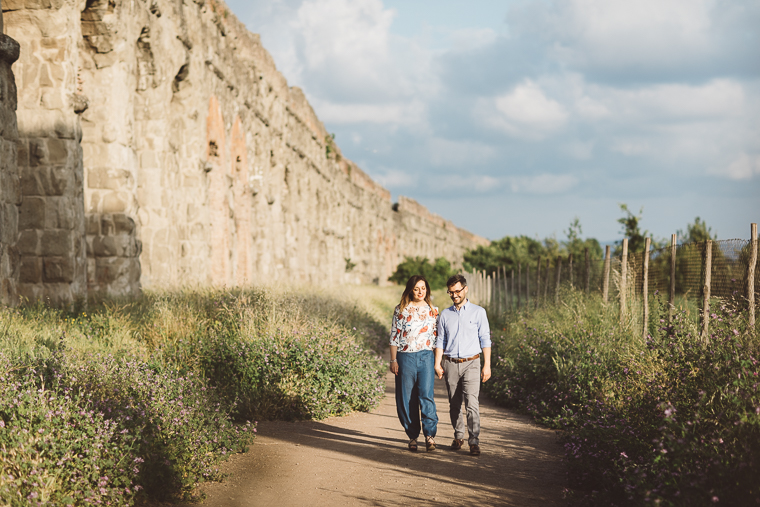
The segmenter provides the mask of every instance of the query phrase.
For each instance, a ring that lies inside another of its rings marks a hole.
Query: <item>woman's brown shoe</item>
[[[451,445],[451,450],[456,451],[460,450],[462,448],[463,444],[463,440],[455,439],[454,439]]]
[[[408,447],[410,451],[415,451],[415,453],[418,449],[418,447],[416,439],[411,439],[408,444]]]
[[[434,440],[433,437],[427,436],[426,439],[426,449],[429,453],[429,451],[433,451],[436,449],[436,445]]]

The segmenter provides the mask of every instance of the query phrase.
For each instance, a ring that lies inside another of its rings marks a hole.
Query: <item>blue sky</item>
[[[290,84],[301,87],[344,153],[395,195],[408,195],[462,227],[492,239],[521,234],[560,239],[576,215],[583,225],[583,235],[605,242],[620,238],[619,202],[643,213],[642,226],[658,238],[668,237],[700,215],[721,239],[749,236],[749,223],[760,221],[760,2],[756,0],[523,0],[517,1],[265,0],[253,2],[233,0],[228,5],[252,32],[258,33]]]

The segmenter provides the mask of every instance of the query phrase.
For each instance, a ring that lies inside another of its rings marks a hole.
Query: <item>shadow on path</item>
[[[528,418],[497,406],[485,399],[481,399],[481,457],[471,457],[465,448],[457,452],[448,450],[453,434],[448,415],[448,406],[443,381],[436,381],[436,401],[439,417],[436,452],[426,452],[421,438],[419,452],[413,453],[406,449],[406,437],[396,416],[392,374],[386,376],[386,396],[373,413],[357,413],[341,418],[293,423],[276,421],[260,422],[256,441],[248,454],[233,456],[223,469],[231,476],[223,483],[203,486],[209,497],[203,505],[219,507],[313,505],[317,506],[368,505],[380,506],[403,505],[475,505],[540,506],[562,505],[561,497],[564,475],[560,459],[562,451],[554,432],[537,426]]]

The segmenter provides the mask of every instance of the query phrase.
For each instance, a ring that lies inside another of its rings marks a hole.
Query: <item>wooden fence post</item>
[[[550,280],[550,261],[549,257],[547,257],[545,270],[546,274],[545,276],[544,293],[543,298],[545,303],[547,301],[548,293],[548,288]]]
[[[748,273],[747,295],[749,310],[749,324],[751,332],[755,332],[755,279],[756,267],[758,256],[758,248],[757,225],[756,223],[751,223],[751,249],[750,260],[747,273]]]
[[[492,302],[492,296],[493,278],[491,274],[488,274],[486,280],[486,284],[487,304],[490,306]]]
[[[574,286],[574,280],[573,259],[573,254],[571,253],[568,255],[569,267],[570,285],[572,289]]]
[[[540,275],[541,277],[541,257],[539,256],[537,263],[536,286],[536,290],[535,309],[538,309],[540,296],[541,282]]]
[[[522,292],[522,286],[521,288],[522,283],[521,272],[521,263],[518,263],[518,269],[517,286],[518,284],[517,291],[517,309],[519,310],[522,304],[521,296]]]
[[[584,252],[585,258],[585,281],[584,279],[585,285],[585,293],[588,295],[590,291],[590,256],[589,249],[586,247]]]
[[[645,240],[645,248],[643,262],[643,285],[642,289],[643,303],[643,326],[642,337],[645,342],[648,334],[649,304],[648,297],[648,286],[649,266],[651,242],[651,238],[647,237]]]
[[[506,266],[501,267],[503,278],[502,282],[503,290],[503,295],[504,309],[505,313],[509,311],[507,300],[508,294],[508,280],[506,272]]]
[[[515,294],[514,296],[515,288],[515,273],[513,268],[511,271],[511,281],[510,302],[510,310],[514,310]]]
[[[677,234],[671,234],[671,246],[670,285],[669,298],[668,302],[669,304],[668,313],[669,323],[671,323],[673,318],[675,309],[674,305],[676,278],[676,266],[677,244]]]
[[[608,301],[609,287],[609,282],[611,262],[611,247],[607,244],[606,248],[604,264],[603,283],[602,290],[603,300],[605,303]]]
[[[526,266],[526,293],[525,291],[526,308],[530,309],[530,266],[528,263]]]
[[[557,263],[555,267],[555,304],[559,304],[559,290],[560,284],[561,268],[562,260],[561,256],[557,256]]]
[[[710,307],[709,302],[710,298],[711,284],[712,256],[712,240],[707,240],[705,244],[704,269],[705,278],[704,279],[703,294],[702,337],[703,341],[708,341],[709,325],[709,319]]]
[[[620,323],[622,327],[625,319],[626,307],[626,292],[627,290],[626,285],[628,253],[628,238],[624,238],[622,244],[622,249],[621,272],[619,300],[620,302]]]
[[[487,286],[486,273],[483,269],[480,273],[480,287],[481,299],[478,304],[485,306],[486,302],[486,297],[487,291],[486,293]]]

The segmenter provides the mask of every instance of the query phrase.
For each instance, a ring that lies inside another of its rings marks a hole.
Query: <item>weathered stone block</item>
[[[79,222],[78,218],[77,207],[73,205],[73,200],[69,197],[48,197],[46,200],[46,212],[45,229],[62,229],[75,231],[79,229]]]
[[[46,230],[42,232],[40,243],[41,256],[70,256],[74,251],[74,237],[77,231],[63,230],[58,229],[56,230]]]
[[[41,196],[45,195],[45,190],[38,177],[40,169],[33,167],[22,167],[20,170],[20,183],[21,193],[25,196]]]
[[[133,276],[131,272],[134,265],[131,259],[127,259],[115,257],[110,257],[106,258],[100,258],[96,259],[96,279],[98,284],[102,286],[108,285],[113,283],[121,278],[128,280]]]
[[[44,190],[45,195],[52,196],[62,196],[67,194],[67,190],[72,186],[72,181],[74,172],[72,168],[63,166],[65,167],[54,167],[39,171],[38,176],[41,184]]]
[[[100,218],[98,215],[88,214],[85,217],[85,233],[88,235],[100,235]]]
[[[23,9],[24,7],[25,0],[3,0],[2,5],[2,11],[13,11]]]
[[[45,199],[41,197],[30,197],[28,196],[23,199],[21,206],[19,208],[18,219],[19,229],[23,230],[28,229],[43,229],[45,222],[45,214],[46,206]]]
[[[26,257],[21,260],[20,266],[19,281],[22,283],[30,283],[34,284],[42,282],[42,259],[38,257]]]
[[[88,188],[119,190],[131,185],[133,181],[131,173],[125,170],[112,168],[88,168]]]
[[[43,264],[42,281],[45,283],[69,283],[73,282],[75,275],[75,267],[74,263],[70,257],[48,257],[43,259]]]
[[[104,236],[112,236],[115,232],[115,226],[113,220],[112,214],[100,214],[100,224],[101,234]]]
[[[37,230],[23,230],[19,232],[19,238],[16,244],[16,247],[22,257],[32,255],[39,255],[40,249],[39,234]]]
[[[127,210],[127,204],[126,200],[122,194],[115,192],[109,192],[103,196],[102,205],[102,211],[106,213],[118,213],[123,212]]]
[[[29,166],[29,151],[27,141],[21,138],[17,143],[17,160],[19,168]]]
[[[92,239],[92,250],[95,257],[110,257],[117,256],[118,251],[115,239],[113,236],[99,236]]]
[[[112,217],[114,226],[114,232],[117,234],[123,234],[130,235],[134,233],[135,229],[135,223],[132,218],[125,214],[118,213],[114,213]]]
[[[69,153],[68,146],[69,142],[66,139],[50,138],[47,141],[48,163],[52,165],[67,165]]]
[[[47,146],[45,139],[37,138],[33,138],[29,140],[29,164],[31,167],[43,165],[47,164]]]

